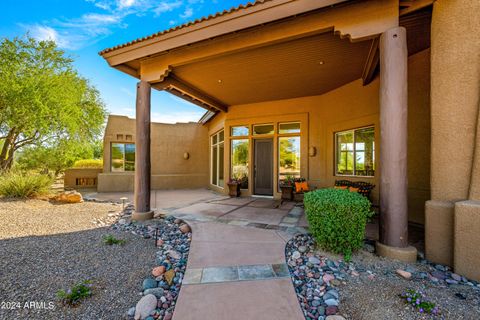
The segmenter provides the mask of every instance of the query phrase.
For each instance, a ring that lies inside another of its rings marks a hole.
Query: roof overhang
[[[336,36],[338,46],[343,46],[341,40],[346,38],[349,43],[365,43],[357,46],[363,50],[362,67],[357,78],[362,78],[365,84],[369,83],[374,77],[378,68],[378,35],[387,30],[400,24],[402,16],[411,14],[420,9],[431,4],[434,0],[366,0],[362,1],[328,0],[259,0],[251,4],[209,17],[129,43],[105,50],[100,53],[112,67],[137,78],[151,83],[154,88],[168,91],[180,97],[205,108],[210,112],[227,111],[230,103],[218,98],[212,86],[204,86],[194,78],[189,79],[188,72],[198,72],[204,66],[212,65],[216,61],[225,63],[225,59],[238,58],[242,54],[251,54],[265,48],[265,52],[272,47],[298,43],[299,39],[314,37],[329,33]],[[182,78],[178,77],[177,73],[188,76]],[[280,73],[278,77],[289,76]],[[205,81],[213,80],[205,76]],[[211,72],[212,76],[217,76],[215,72]]]

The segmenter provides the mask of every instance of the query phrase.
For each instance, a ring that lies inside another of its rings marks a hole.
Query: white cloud
[[[182,13],[184,14],[180,14],[180,16],[182,19],[186,19],[191,17],[193,14],[193,9],[191,8],[186,8],[184,12]]]
[[[176,21],[174,20],[170,20],[169,23],[169,25],[175,25],[176,23]]]
[[[134,0],[119,0],[117,4],[117,5],[119,9],[126,8],[130,7],[134,5],[136,1]]]
[[[179,0],[175,1],[163,1],[158,4],[153,10],[153,11],[155,14],[155,16],[158,16],[163,13],[172,11],[182,6],[183,2]]]
[[[47,40],[54,41],[58,47],[66,49],[73,49],[74,47],[71,43],[68,37],[63,35],[59,34],[57,30],[49,26],[37,24],[33,25],[20,25],[25,29],[29,31],[31,36],[39,41],[43,41]]]

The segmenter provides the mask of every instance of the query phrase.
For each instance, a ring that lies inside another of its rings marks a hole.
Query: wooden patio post
[[[135,182],[134,187],[135,211],[132,216],[132,220],[143,221],[153,218],[153,211],[150,210],[150,185],[151,174],[150,151],[150,131],[151,123],[150,119],[151,107],[151,85],[145,81],[141,81],[137,83],[136,112],[136,139],[135,162]]]
[[[380,38],[380,90],[379,94],[380,104],[380,226],[380,243],[377,243],[377,252],[381,255],[402,260],[411,261],[416,261],[416,249],[408,246],[407,158],[407,126],[408,104],[407,80],[408,58],[406,35],[406,29],[402,27],[395,27],[384,32]]]

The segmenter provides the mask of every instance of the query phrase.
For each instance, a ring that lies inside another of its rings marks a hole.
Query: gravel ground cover
[[[480,319],[480,285],[476,282],[452,273],[446,266],[434,265],[423,259],[413,265],[376,256],[371,245],[366,244],[364,249],[355,254],[350,263],[343,262],[340,257],[317,249],[314,241],[310,235],[297,235],[286,244],[286,256],[299,302],[307,320],[314,319],[328,319],[328,315],[338,314],[347,319],[364,320],[385,319]],[[407,289],[414,289],[425,294],[427,299],[435,303],[440,310],[437,316],[422,314],[405,303],[400,297]],[[401,270],[402,276],[396,270]]]
[[[106,226],[117,218],[122,205],[87,202],[76,204],[57,204],[41,200],[10,201],[0,198],[0,304],[0,319],[127,319],[128,307],[136,304],[140,296],[142,282],[155,264],[155,256],[156,250],[153,239],[148,239],[131,233],[112,230],[102,226]],[[93,296],[83,301],[75,308],[62,305],[56,297],[56,292],[61,289],[67,289],[82,280],[93,280]],[[125,245],[106,246],[101,239],[107,234],[111,234],[117,238],[126,240]]]

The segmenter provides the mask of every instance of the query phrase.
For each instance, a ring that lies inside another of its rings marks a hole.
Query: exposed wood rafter
[[[170,75],[160,82],[155,83],[151,86],[159,90],[164,90],[169,92],[179,97],[204,108],[211,111],[217,111],[228,112],[228,106],[224,103],[216,99],[211,97],[207,94],[197,89],[184,81],[179,79],[172,74]]]
[[[376,70],[379,62],[379,52],[378,48],[379,44],[379,37],[377,37],[372,40],[372,43],[370,49],[365,65],[362,75],[363,85],[368,85],[374,79]]]
[[[402,16],[421,9],[428,6],[433,4],[436,0],[400,0],[399,4],[400,8],[400,16]]]

